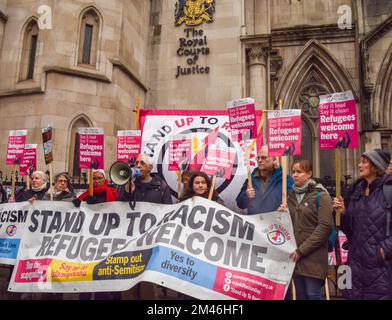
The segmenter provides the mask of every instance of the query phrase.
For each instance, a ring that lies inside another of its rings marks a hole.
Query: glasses
[[[136,161],[135,164],[137,167],[140,163],[140,165],[145,165],[145,162],[143,161]]]
[[[269,159],[269,157],[267,156],[257,156],[257,160],[260,161],[265,161]]]
[[[57,180],[58,183],[62,183],[67,184],[67,180],[59,180],[61,179]]]
[[[102,177],[93,177],[93,180],[103,180],[106,178]]]

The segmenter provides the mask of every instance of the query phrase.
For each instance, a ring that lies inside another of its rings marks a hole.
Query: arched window
[[[84,128],[92,126],[90,122],[83,116],[79,116],[74,120],[72,125],[70,129],[69,160],[68,167],[68,171],[70,175],[76,178],[81,176],[81,169],[79,169],[78,160],[79,156],[78,149],[78,128]]]
[[[288,69],[284,73],[276,91],[276,96],[283,99],[285,106],[302,109],[302,115],[307,121],[302,121],[303,133],[303,139],[301,147],[301,159],[307,159],[312,160],[314,176],[323,179],[327,176],[331,176],[332,181],[335,177],[335,161],[334,150],[320,150],[318,140],[318,116],[319,96],[330,93],[339,92],[350,90],[355,94],[352,78],[334,57],[329,52],[326,48],[315,40],[310,40],[301,51]],[[344,173],[353,173],[357,164],[353,156],[350,162],[348,164],[347,152],[342,154],[342,163],[346,162],[346,168]]]
[[[37,22],[34,18],[27,25],[24,32],[20,69],[19,78],[20,81],[25,80],[30,80],[34,78],[34,72],[36,61],[38,42],[39,30]]]
[[[100,24],[100,19],[98,13],[93,9],[89,9],[82,14],[79,35],[79,43],[78,60],[78,64],[94,66],[95,68],[97,60],[98,45]]]

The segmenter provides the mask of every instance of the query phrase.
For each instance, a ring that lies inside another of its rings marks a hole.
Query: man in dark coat
[[[352,287],[345,292],[348,299],[369,299],[373,300],[386,299],[392,299],[392,239],[388,217],[391,209],[388,205],[384,195],[384,185],[392,185],[392,176],[384,173],[390,161],[390,154],[383,150],[377,149],[363,153],[359,167],[362,178],[358,183],[351,197],[349,204],[342,217],[342,228],[350,243],[348,255],[348,265],[351,269],[352,281]],[[334,208],[345,208],[342,199],[334,199]]]
[[[278,209],[282,202],[282,170],[279,166],[277,158],[268,156],[268,150],[266,146],[263,146],[260,151],[257,157],[258,167],[253,172],[251,176],[253,189],[248,189],[248,178],[245,182],[239,194],[236,199],[237,204],[240,209],[247,209],[247,215],[272,212]],[[291,190],[293,184],[293,180],[291,176],[287,176],[287,193]]]
[[[140,175],[132,184],[133,199],[138,202],[142,201],[145,202],[165,204],[172,204],[172,200],[169,186],[156,174],[151,173],[153,166],[151,159],[145,155],[140,155],[136,162],[136,166],[140,171]],[[129,193],[128,184],[125,188],[120,188],[119,193],[118,201],[129,201]]]

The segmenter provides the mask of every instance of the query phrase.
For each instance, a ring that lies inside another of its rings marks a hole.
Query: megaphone
[[[127,163],[120,161],[116,161],[118,162],[113,163],[110,169],[109,174],[111,180],[117,185],[124,185],[129,182],[130,178],[132,180],[140,176],[140,171],[138,168],[130,167]]]

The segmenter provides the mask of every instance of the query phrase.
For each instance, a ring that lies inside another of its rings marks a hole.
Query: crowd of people
[[[297,300],[323,300],[322,291],[328,270],[328,237],[334,225],[334,210],[342,210],[342,231],[347,235],[348,259],[347,264],[352,270],[352,288],[345,291],[345,297],[349,299],[392,299],[392,242],[391,215],[392,187],[392,163],[390,153],[384,150],[376,149],[363,153],[359,165],[360,178],[356,181],[344,196],[332,199],[326,188],[312,178],[312,164],[306,160],[294,161],[291,167],[291,176],[287,175],[287,205],[282,203],[282,171],[277,157],[269,157],[267,147],[262,147],[257,156],[257,168],[251,173],[252,189],[246,180],[236,200],[238,207],[245,210],[250,215],[276,211],[289,212],[293,225],[297,248],[289,257],[296,263],[293,278]],[[156,174],[152,173],[153,164],[151,158],[145,155],[140,155],[135,163],[141,174],[129,184],[116,188],[110,186],[104,170],[93,170],[93,196],[87,191],[77,196],[72,187],[70,178],[67,173],[59,173],[54,178],[54,186],[50,188],[47,177],[42,171],[34,171],[31,176],[31,187],[6,200],[3,188],[1,202],[15,202],[44,200],[69,201],[78,207],[83,200],[90,204],[117,201],[129,201],[130,197],[134,200],[162,204],[172,204],[172,198],[169,186]],[[212,181],[204,172],[184,170],[181,175],[178,197],[178,203],[196,196],[209,198]],[[154,298],[154,292],[163,288],[147,283],[139,286],[138,290],[150,293],[149,298]],[[119,299],[120,295],[113,293],[103,293],[95,298]],[[212,190],[211,200],[225,205],[216,190]],[[288,290],[287,299],[291,299],[291,290]]]

